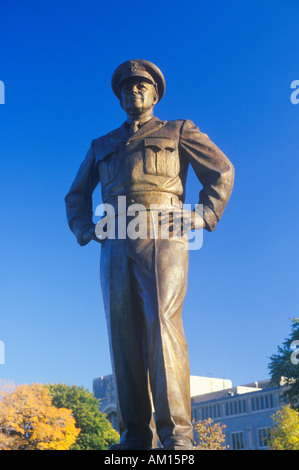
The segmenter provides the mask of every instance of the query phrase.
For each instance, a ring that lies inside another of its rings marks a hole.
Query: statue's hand
[[[87,244],[92,240],[93,240],[99,243],[103,243],[103,241],[98,238],[95,233],[95,229],[92,227],[86,231],[82,236],[82,238],[85,244]]]
[[[185,209],[184,213],[184,217],[182,221],[182,227],[184,232],[188,232],[189,230],[202,229],[205,227],[205,222],[203,218],[195,211],[186,211]]]
[[[181,235],[188,232],[189,230],[202,229],[205,227],[205,222],[201,216],[197,212],[193,211],[183,210],[183,215],[181,211],[175,212],[166,213],[166,215],[162,215],[159,221],[159,224],[161,227],[164,226],[171,232],[175,232]]]

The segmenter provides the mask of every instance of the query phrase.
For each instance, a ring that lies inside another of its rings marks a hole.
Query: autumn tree
[[[286,405],[279,410],[272,417],[274,423],[274,427],[270,431],[270,436],[268,442],[268,444],[272,450],[299,450],[299,413],[295,410],[290,407],[290,405]]]
[[[223,450],[227,447],[224,445],[225,439],[225,435],[223,431],[227,427],[219,423],[214,423],[212,419],[209,418],[202,421],[199,421],[194,424],[194,429],[197,435],[197,441],[198,443],[196,449],[199,450]]]
[[[292,407],[298,407],[299,399],[299,342],[299,318],[292,318],[291,334],[285,339],[282,346],[278,346],[278,353],[271,356],[269,365],[268,366],[270,373],[272,383],[279,387],[281,383],[281,378],[283,377],[284,390],[282,394],[282,398],[289,402]]]
[[[77,425],[81,430],[76,442],[72,445],[71,450],[107,450],[111,444],[119,443],[119,434],[115,431],[106,417],[99,409],[99,402],[92,393],[82,387],[65,385],[66,384],[50,384],[48,387],[53,399],[53,403],[58,408],[63,407],[71,409]]]
[[[11,380],[1,379],[0,377],[0,400],[4,395],[4,394],[8,392],[12,392],[16,387],[15,383]]]
[[[81,430],[75,426],[75,421],[70,410],[65,408],[56,408],[52,403],[52,399],[48,389],[44,385],[38,384],[29,385],[25,384],[17,387],[11,392],[4,393],[0,401],[0,450],[68,450],[75,441]]]

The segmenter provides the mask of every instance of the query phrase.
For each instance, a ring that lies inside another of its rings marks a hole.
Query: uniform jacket
[[[189,120],[160,121],[156,116],[143,125],[133,135],[129,135],[127,123],[104,136],[94,139],[86,156],[68,193],[65,198],[67,217],[70,228],[74,233],[80,245],[84,245],[81,235],[93,225],[92,193],[100,182],[102,193],[102,199],[104,203],[113,203],[120,196],[127,196],[137,203],[142,195],[142,203],[148,205],[167,194],[183,204],[185,200],[186,179],[189,163],[193,168],[195,173],[202,186],[198,203],[203,205],[203,216],[205,223],[205,228],[210,231],[214,230],[223,213],[232,191],[234,179],[234,167],[228,159],[216,145]]]

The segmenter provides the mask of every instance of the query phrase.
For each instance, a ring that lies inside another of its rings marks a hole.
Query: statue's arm
[[[88,151],[85,159],[81,165],[69,191],[65,198],[65,202],[67,218],[70,229],[74,233],[79,244],[82,246],[86,245],[92,238],[98,241],[95,235],[95,225],[93,222],[92,195],[95,188],[99,182],[99,177],[98,172],[95,166],[94,145],[94,141],[92,141],[90,148]]]
[[[206,134],[200,132],[199,128],[190,121],[185,121],[181,128],[180,146],[183,157],[188,159],[194,170],[196,175],[203,187],[199,195],[199,203],[203,209],[202,216],[204,220],[204,227],[209,231],[213,231],[221,217],[232,192],[234,181],[234,168],[232,164],[224,154],[209,138]]]

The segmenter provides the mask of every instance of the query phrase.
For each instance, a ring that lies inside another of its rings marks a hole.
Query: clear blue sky
[[[0,79],[5,83],[5,105],[0,105],[1,203],[1,259],[0,340],[5,344],[5,364],[0,364],[0,377],[18,383],[47,382],[75,384],[91,389],[93,378],[111,373],[108,341],[99,280],[100,247],[95,243],[81,249],[68,228],[65,215],[64,198],[92,139],[120,126],[125,117],[110,87],[111,72],[122,62],[132,58],[143,58],[154,62],[162,69],[166,80],[166,95],[156,108],[156,115],[162,119],[189,118],[218,145],[234,164],[236,171],[235,188],[224,215],[215,232],[205,233],[202,250],[190,252],[189,284],[184,309],[184,325],[189,347],[191,374],[231,379],[234,385],[267,378],[269,358],[290,332],[290,317],[299,316],[298,268],[299,264],[298,180],[299,106],[291,103],[291,81],[299,79],[298,57],[299,45],[298,25],[299,5],[297,0],[207,1],[196,0],[136,2],[89,0],[36,1],[6,0],[1,3],[0,28]],[[196,203],[200,186],[190,172],[186,202]],[[100,200],[99,187],[95,194],[95,206]]]

